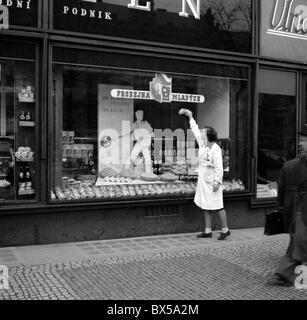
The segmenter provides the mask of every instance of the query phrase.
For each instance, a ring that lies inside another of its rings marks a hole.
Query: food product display
[[[126,178],[119,176],[115,177],[111,176],[113,177],[106,176],[108,177],[104,177],[101,181],[107,183],[111,183],[115,185],[118,184],[127,183],[131,183],[133,180],[130,178]]]
[[[74,143],[75,133],[74,131],[62,131],[62,142],[65,144],[72,144]]]
[[[240,179],[238,180],[233,179],[232,181],[223,181],[223,187],[225,192],[243,191],[245,190],[245,187],[243,183]]]
[[[19,169],[18,180],[17,178],[18,184],[18,194],[20,195],[33,194],[35,193],[34,189],[33,180],[33,172],[30,168],[28,164],[24,167],[22,164]]]
[[[161,180],[166,182],[170,182],[178,180],[178,176],[175,175],[171,173],[164,173],[166,174],[162,174],[160,177]]]
[[[142,180],[147,181],[154,181],[159,180],[159,176],[153,173],[143,173],[140,177]]]
[[[185,164],[177,164],[172,167],[172,172],[176,175],[183,175],[187,173],[187,165]]]
[[[51,200],[56,200],[57,198],[54,192],[51,190]]]
[[[111,198],[134,197],[148,197],[158,195],[193,194],[195,191],[196,185],[192,183],[169,183],[147,184],[137,184],[115,185],[108,185],[100,186],[84,184],[79,185],[75,183],[65,188],[56,187],[54,193],[57,199],[62,200],[76,200],[80,199],[103,198],[107,199]]]
[[[115,170],[110,167],[106,167],[104,168],[99,172],[100,176],[104,178],[107,177],[116,177],[118,174]]]
[[[33,161],[34,153],[30,147],[19,147],[17,151],[16,153],[15,151],[15,156],[17,160],[22,161]]]
[[[198,175],[194,174],[193,175],[187,174],[183,175],[180,175],[180,176],[179,180],[181,181],[190,182],[194,181],[198,181]]]
[[[12,184],[5,179],[1,179],[3,180],[0,180],[0,188],[5,188],[11,185]]]
[[[34,126],[33,117],[32,113],[29,111],[21,111],[19,115],[19,125],[22,126]]]
[[[65,200],[66,199],[66,195],[65,194],[60,187],[56,187],[55,189],[55,193],[54,194],[56,195],[57,199],[61,200]]]
[[[133,168],[131,168],[127,169],[123,168],[120,173],[120,176],[125,178],[136,179],[137,177],[137,176]]]
[[[63,188],[55,187],[54,194],[58,200],[64,200],[93,199],[95,198],[102,199],[133,197],[145,197],[169,195],[194,195],[197,185],[197,181],[184,181],[186,182],[178,181],[160,182],[148,184],[144,183],[135,184],[134,180],[128,178],[118,177],[119,178],[109,177],[105,178],[101,181],[109,182],[107,181],[114,182],[114,179],[124,179],[121,184],[97,185],[85,183],[64,177],[63,180]],[[232,192],[245,190],[244,183],[240,180],[234,180],[230,181],[224,181],[223,186],[224,192]],[[167,178],[172,178],[175,176],[170,174],[165,174]]]
[[[34,100],[34,88],[31,86],[26,86],[21,89],[20,93],[18,93],[18,98],[20,102],[33,102]]]

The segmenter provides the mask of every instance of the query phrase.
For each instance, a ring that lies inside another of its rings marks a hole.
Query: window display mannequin
[[[143,120],[144,116],[144,112],[141,110],[135,111],[136,121],[131,125],[132,137],[133,141],[136,141],[132,150],[130,158],[133,163],[135,164],[141,152],[143,156],[145,164],[145,173],[152,173],[152,165],[150,151],[151,142],[151,138],[154,137],[153,129],[148,122]]]

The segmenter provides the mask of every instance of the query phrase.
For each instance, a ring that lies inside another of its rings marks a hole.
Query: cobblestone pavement
[[[288,245],[288,235],[282,235],[267,237],[262,235],[263,229],[233,230],[231,237],[225,241],[216,241],[217,234],[211,239],[197,239],[194,234],[187,234],[100,241],[69,244],[16,248],[0,248],[0,264],[9,266],[10,280],[9,290],[0,290],[0,299],[35,299],[51,300],[55,299],[68,300],[101,299],[110,300],[243,300],[307,300],[307,292],[292,288],[271,286],[267,283],[278,264]]]

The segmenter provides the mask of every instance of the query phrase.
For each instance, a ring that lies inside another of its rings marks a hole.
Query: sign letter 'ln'
[[[195,4],[194,0],[182,0],[182,10],[179,14],[179,15],[184,17],[188,17],[189,15],[186,11],[187,4],[188,4],[193,14],[196,19],[200,19],[200,0],[197,0],[197,3]]]

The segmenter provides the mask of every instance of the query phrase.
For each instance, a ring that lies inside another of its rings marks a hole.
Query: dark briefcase
[[[265,215],[265,221],[264,234],[269,236],[283,233],[286,233],[284,223],[283,213],[280,211],[276,211],[278,210],[274,211]]]

